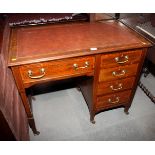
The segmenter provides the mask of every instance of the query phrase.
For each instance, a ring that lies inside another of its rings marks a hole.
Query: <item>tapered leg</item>
[[[95,115],[92,113],[90,113],[90,122],[93,124],[95,124],[95,120],[94,119]]]
[[[25,88],[23,82],[20,72],[19,68],[20,67],[16,66],[12,68],[11,68],[16,82],[18,89],[19,92],[22,100],[22,102],[26,112],[29,124],[30,127],[35,135],[37,135],[41,132],[37,131],[33,115],[32,110],[30,105],[31,103],[31,96],[28,98],[26,94]]]
[[[28,118],[30,128],[32,129],[34,135],[39,135],[40,133],[41,132],[37,131],[35,123],[33,116],[32,118]]]
[[[128,115],[129,113],[129,111],[128,111],[130,107],[125,107],[124,109],[124,113]]]
[[[90,122],[93,124],[95,124],[96,123],[94,119],[95,118],[90,118]]]

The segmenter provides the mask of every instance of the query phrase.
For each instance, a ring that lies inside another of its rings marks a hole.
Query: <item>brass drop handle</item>
[[[109,103],[118,103],[120,101],[119,97],[116,97],[115,100],[112,100],[110,97],[108,100]]]
[[[125,56],[119,57],[115,57],[115,61],[120,64],[124,64],[124,63],[128,62],[129,58],[127,55]],[[123,59],[124,57],[124,60],[122,61],[119,59]]]
[[[122,76],[126,74],[126,70],[121,70],[121,72],[119,72],[113,71],[112,74],[114,76]]]
[[[89,67],[89,62],[87,60],[84,64],[84,66],[80,66],[79,68],[78,64],[74,63],[76,64],[73,64],[73,67],[75,70],[87,68]]]
[[[33,72],[30,70],[28,70],[28,74],[29,78],[34,79],[39,79],[45,76],[45,70],[46,69],[42,68],[39,70],[41,71],[39,72],[43,74],[37,76],[33,76]]]
[[[116,89],[112,84],[110,87],[111,89],[115,91],[118,90],[122,89],[122,83],[119,83]]]

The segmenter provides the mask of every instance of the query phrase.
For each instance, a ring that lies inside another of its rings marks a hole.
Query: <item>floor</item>
[[[95,116],[96,124],[91,124],[89,121],[89,113],[84,99],[81,93],[75,88],[68,89],[45,94],[35,96],[36,100],[33,103],[33,107],[34,115],[36,122],[37,129],[40,131],[40,135],[36,136],[33,135],[30,129],[30,139],[33,141],[121,141],[144,141],[148,141],[155,140],[155,104],[144,94],[142,90],[138,87],[134,98],[133,103],[129,111],[131,113],[128,115],[124,114],[123,108],[119,108],[112,110],[106,111],[99,114]],[[153,75],[149,74],[147,78],[141,77],[141,81],[155,94],[155,78]]]

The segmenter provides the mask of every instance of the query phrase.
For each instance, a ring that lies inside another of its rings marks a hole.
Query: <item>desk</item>
[[[116,21],[111,21],[91,23],[83,23],[41,26],[13,28],[11,33],[8,65],[11,69],[24,105],[28,118],[30,126],[35,134],[38,134],[35,123],[32,111],[26,94],[25,89],[37,84],[49,81],[55,81],[74,77],[87,76],[91,76],[92,80],[86,81],[80,84],[83,95],[88,105],[88,108],[90,112],[90,119],[92,123],[95,123],[94,118],[97,113],[106,109],[111,109],[117,107],[124,106],[127,114],[132,102],[132,101],[140,75],[140,72],[146,55],[147,49],[151,44],[139,35],[131,30],[121,23]]]

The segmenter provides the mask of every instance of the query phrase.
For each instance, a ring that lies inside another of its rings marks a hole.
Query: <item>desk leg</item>
[[[37,131],[35,123],[33,116],[32,118],[28,118],[28,120],[30,127],[32,130],[34,135],[39,135],[40,133],[41,132]]]
[[[90,118],[90,122],[93,124],[95,124],[96,123],[94,119],[94,116],[91,116]]]
[[[94,112],[90,112],[90,121],[93,125],[94,124],[96,123],[94,119],[95,117],[95,113]]]
[[[128,111],[130,107],[125,107],[124,112],[127,116],[129,113],[129,111]]]
[[[29,125],[32,130],[34,135],[39,135],[40,133],[41,132],[37,131],[34,119],[33,114],[31,110],[31,109],[28,98],[27,97],[25,91],[24,92],[20,92],[21,97],[23,101],[24,106],[27,114],[28,118]]]
[[[26,95],[26,94],[23,82],[21,76],[20,71],[18,66],[15,66],[11,68],[13,73],[16,84],[22,100],[24,106],[28,119],[29,125],[32,130],[34,134],[34,135],[38,135],[39,133],[39,131],[37,131],[34,119],[33,114],[31,110],[30,104],[27,96]]]

